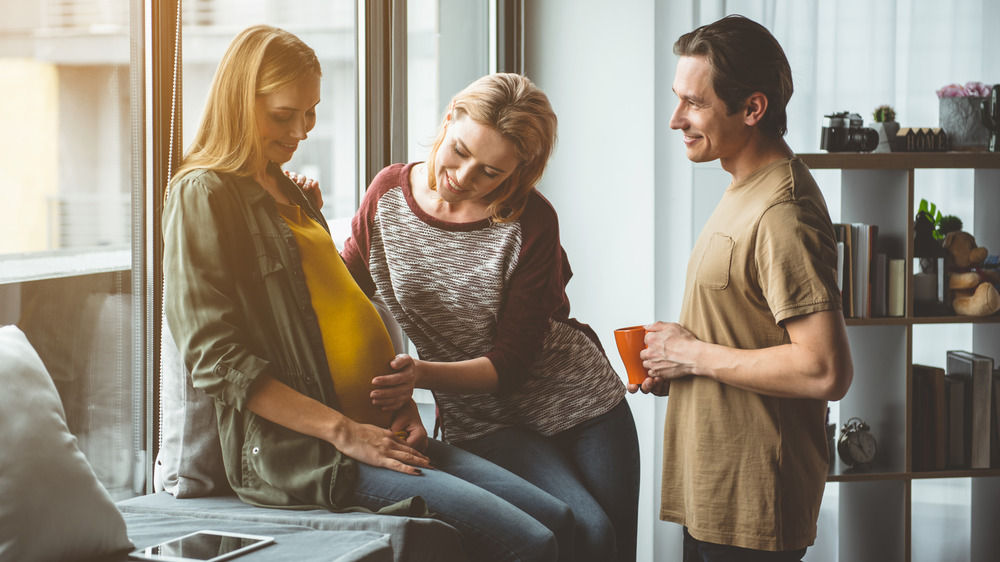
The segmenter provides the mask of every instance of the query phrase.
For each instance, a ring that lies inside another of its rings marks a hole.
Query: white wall
[[[692,243],[695,209],[694,170],[685,157],[679,134],[667,127],[676,99],[671,90],[675,65],[672,44],[679,35],[696,27],[690,6],[677,7],[650,0],[547,0],[525,2],[525,67],[527,75],[547,93],[559,118],[559,144],[539,189],[559,211],[562,240],[575,273],[568,287],[573,316],[595,328],[618,372],[625,374],[611,334],[616,327],[676,318],[683,291],[684,272]],[[639,432],[641,455],[639,561],[679,559],[681,549],[681,527],[659,521],[662,426],[667,399],[638,395],[629,397]],[[718,192],[708,192],[697,207],[713,206]]]

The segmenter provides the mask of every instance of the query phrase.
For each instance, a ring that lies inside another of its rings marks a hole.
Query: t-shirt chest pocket
[[[713,233],[709,241],[708,246],[701,259],[696,274],[696,281],[701,285],[709,289],[720,290],[725,289],[728,285],[734,245],[734,240],[729,236],[719,233]]]

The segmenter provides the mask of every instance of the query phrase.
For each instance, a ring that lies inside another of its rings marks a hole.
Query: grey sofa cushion
[[[460,562],[468,560],[461,544],[461,536],[455,528],[436,519],[378,515],[370,513],[334,513],[324,510],[293,510],[262,508],[245,504],[235,496],[225,496],[179,499],[164,492],[118,501],[118,507],[127,518],[138,514],[191,517],[205,521],[206,528],[210,528],[215,521],[235,523],[248,522],[278,525],[298,525],[324,531],[366,531],[389,535],[394,562]]]
[[[164,490],[179,498],[187,498],[232,493],[225,472],[217,426],[214,400],[202,391],[193,387],[193,383],[164,317],[162,324],[160,401],[161,409],[161,442],[154,469],[154,489],[158,491]]]
[[[242,562],[393,562],[393,553],[388,534],[371,531],[325,531],[302,525],[214,519],[187,516],[141,513],[125,513],[129,536],[139,550],[195,531],[208,529],[222,531],[247,533],[275,537],[275,543],[241,556],[237,559]],[[127,555],[120,555],[101,562],[125,562]]]

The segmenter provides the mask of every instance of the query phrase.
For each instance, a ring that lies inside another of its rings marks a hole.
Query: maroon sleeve
[[[389,190],[402,184],[402,175],[408,173],[409,167],[402,164],[395,164],[385,168],[377,174],[366,191],[359,208],[352,220],[352,234],[345,242],[341,254],[353,278],[368,297],[372,297],[377,291],[369,269],[369,260],[371,245],[371,233],[380,198]]]
[[[534,193],[520,220],[522,228],[522,244],[516,268],[510,280],[497,323],[493,349],[485,355],[493,364],[498,374],[498,395],[510,394],[523,384],[536,360],[548,332],[551,317],[568,315],[568,302],[565,289],[571,275],[568,260],[559,240],[558,220],[554,209],[540,194]]]

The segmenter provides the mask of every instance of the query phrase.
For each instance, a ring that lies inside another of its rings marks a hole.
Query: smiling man
[[[682,36],[673,47],[679,58],[673,89],[679,100],[669,126],[682,132],[688,158],[696,163],[717,160],[733,178],[694,246],[688,266],[684,300],[678,322],[649,324],[643,360],[652,377],[628,390],[659,394],[670,393],[665,425],[661,519],[684,525],[684,562],[800,560],[813,540],[829,462],[825,433],[826,401],[843,398],[854,375],[836,280],[836,242],[825,202],[809,171],[782,139],[786,131],[785,106],[793,90],[789,64],[777,40],[762,26],[741,16],[730,16]]]

